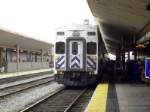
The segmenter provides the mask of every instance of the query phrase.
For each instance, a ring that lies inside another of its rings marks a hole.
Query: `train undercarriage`
[[[65,72],[62,74],[55,74],[55,81],[61,84],[68,86],[85,86],[90,84],[98,82],[97,81],[97,75],[93,74],[91,73],[93,72]]]

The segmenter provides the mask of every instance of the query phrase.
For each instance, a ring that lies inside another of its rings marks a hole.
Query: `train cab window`
[[[97,47],[95,42],[88,42],[87,45],[87,54],[92,54],[93,55],[97,53]]]
[[[65,52],[65,43],[63,42],[56,42],[56,50],[55,48],[56,52],[55,50],[56,54],[64,54]]]
[[[72,45],[72,53],[73,55],[77,55],[78,53],[78,43],[77,42],[73,42]]]

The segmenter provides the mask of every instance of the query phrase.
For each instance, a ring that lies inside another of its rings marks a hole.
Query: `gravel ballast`
[[[12,96],[5,98],[1,99],[3,98],[0,99],[0,112],[18,112],[24,109],[27,105],[31,104],[41,98],[45,96],[46,95],[50,94],[55,91],[55,90],[60,88],[64,86],[61,84],[57,84],[56,82],[54,83],[50,83],[50,84],[37,87],[27,90],[27,91],[15,94]]]
[[[48,77],[46,78],[48,78],[52,76],[54,76],[54,74],[47,74],[45,75],[44,75],[37,77],[27,79],[23,80],[18,81],[20,80],[14,82],[3,84],[0,85],[0,89],[5,88],[7,87],[16,85],[29,82],[40,79]]]

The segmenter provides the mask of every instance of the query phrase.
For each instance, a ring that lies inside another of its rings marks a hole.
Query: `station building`
[[[53,44],[48,42],[46,42],[36,39],[32,38],[28,36],[24,35],[14,32],[1,28],[0,29],[0,68],[3,67],[5,67],[5,72],[15,72],[20,71],[33,70],[40,69],[49,68],[49,63],[52,62],[53,62],[53,53],[52,55]]]

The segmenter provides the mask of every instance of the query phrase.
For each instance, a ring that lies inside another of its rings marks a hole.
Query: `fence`
[[[20,71],[35,70],[40,69],[49,68],[49,62],[19,62],[18,64],[15,62],[3,62],[1,63],[0,61],[0,67],[5,67],[5,72],[15,72]]]

